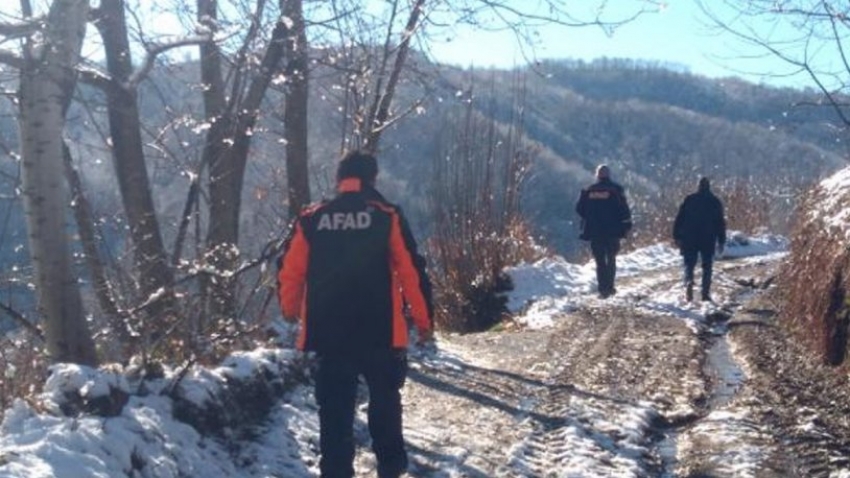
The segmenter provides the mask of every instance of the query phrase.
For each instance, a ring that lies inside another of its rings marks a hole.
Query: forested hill
[[[571,61],[549,62],[512,70],[465,70],[431,64],[417,57],[405,74],[393,106],[395,113],[411,112],[388,127],[380,147],[381,168],[380,187],[390,199],[406,208],[419,238],[432,234],[435,181],[446,180],[434,170],[467,161],[469,155],[511,157],[510,148],[520,148],[529,162],[522,184],[521,207],[541,242],[568,256],[579,247],[573,206],[580,187],[590,181],[595,164],[610,163],[616,180],[626,186],[636,218],[636,231],[660,231],[648,219],[668,212],[701,174],[711,175],[722,194],[734,183],[770,199],[772,207],[786,208],[778,217],[786,217],[794,191],[844,164],[846,153],[833,109],[820,104],[817,92],[770,88],[734,79],[710,79],[630,60],[610,60],[588,63]],[[172,244],[192,175],[204,170],[197,165],[205,128],[197,86],[197,64],[186,63],[155,71],[140,89],[141,108],[150,146],[148,162],[166,244]],[[272,92],[263,106],[265,110],[252,138],[252,153],[244,187],[245,205],[241,234],[244,251],[252,252],[280,233],[286,222],[284,150],[280,135],[283,104],[280,92]],[[114,245],[123,243],[121,201],[117,195],[113,164],[101,134],[106,130],[98,93],[81,88],[81,101],[69,113],[68,131],[94,213],[102,222],[102,234]],[[312,193],[314,200],[332,192],[334,163],[352,131],[342,104],[344,71],[317,65],[312,73],[309,110]],[[28,263],[22,226],[17,237],[8,237],[1,256],[5,265]],[[459,171],[458,183],[466,186],[483,175],[473,167]],[[16,150],[14,127],[9,121],[2,129],[10,151]],[[169,128],[180,141],[162,144],[156,134]],[[13,179],[19,165],[8,157],[2,167]],[[19,212],[13,211],[11,221],[18,222]]]
[[[471,104],[479,115],[496,120],[498,131],[506,131],[511,120],[521,117],[521,128],[536,148],[524,191],[523,207],[545,243],[566,254],[576,247],[573,205],[581,186],[592,179],[590,172],[597,163],[610,163],[616,179],[627,187],[638,220],[665,212],[691,188],[700,174],[712,176],[721,191],[742,187],[774,204],[774,218],[787,218],[792,196],[802,187],[845,164],[846,150],[835,113],[814,90],[781,89],[748,83],[737,78],[710,79],[628,60],[607,60],[588,64],[569,61],[546,63],[516,72],[492,70],[470,71],[444,70],[426,113],[401,122],[386,139],[393,146],[384,148],[394,175],[402,179],[427,178],[432,158],[441,156],[439,142],[446,129],[457,129],[462,122],[463,103]]]

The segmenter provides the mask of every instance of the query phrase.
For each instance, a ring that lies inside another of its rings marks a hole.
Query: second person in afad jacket
[[[622,186],[612,181],[609,166],[602,164],[596,168],[596,182],[582,190],[576,206],[576,212],[581,218],[582,230],[580,238],[589,241],[595,262],[599,297],[606,298],[615,293],[616,257],[620,248],[620,240],[625,237],[632,227],[631,214]]]
[[[406,470],[408,462],[402,434],[402,409],[400,392],[407,373],[408,326],[403,310],[407,306],[421,341],[430,338],[432,322],[431,287],[410,229],[400,209],[386,201],[374,187],[378,171],[376,158],[371,154],[355,151],[345,156],[339,164],[337,175],[338,195],[333,199],[307,209],[297,218],[281,260],[279,276],[279,300],[285,318],[300,321],[299,348],[317,354],[316,398],[319,407],[321,466],[321,477],[352,477],[355,451],[353,433],[358,377],[363,376],[369,390],[368,422],[380,478],[396,478]]]

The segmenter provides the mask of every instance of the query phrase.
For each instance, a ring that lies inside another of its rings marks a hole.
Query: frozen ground
[[[498,331],[464,335],[438,335],[437,349],[411,350],[411,372],[404,390],[406,438],[412,462],[409,477],[697,477],[850,476],[850,390],[845,377],[806,358],[777,325],[771,282],[785,245],[781,238],[769,236],[737,240],[717,264],[713,304],[682,301],[677,254],[664,245],[645,248],[621,257],[617,296],[601,301],[593,292],[593,267],[550,259],[512,269],[516,289],[509,298],[517,319]],[[262,418],[216,435],[204,434],[174,418],[175,371],[141,384],[119,371],[110,374],[72,367],[58,368],[37,402],[20,402],[6,412],[0,431],[0,477],[317,477],[317,423],[311,387],[292,385]],[[299,374],[299,357],[290,350],[260,349],[233,357],[217,369],[192,369],[178,384],[181,398],[202,405],[230,381],[257,376],[258,369],[271,377]],[[95,397],[117,389],[130,393],[130,403],[116,416],[104,418],[84,414],[70,419],[60,411],[70,389]],[[362,406],[356,426],[358,476],[375,476]]]

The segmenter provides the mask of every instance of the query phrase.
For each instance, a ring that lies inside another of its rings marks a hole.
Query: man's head
[[[708,191],[710,188],[710,182],[708,178],[703,176],[699,178],[698,185],[698,191]]]
[[[596,169],[596,170],[595,174],[597,179],[610,179],[610,168],[605,164],[600,164]]]
[[[357,150],[347,153],[339,163],[337,171],[337,181],[342,181],[343,179],[354,178],[360,179],[363,184],[374,185],[378,171],[377,160],[373,155]]]

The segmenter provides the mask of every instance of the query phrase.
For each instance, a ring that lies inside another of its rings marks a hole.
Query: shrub
[[[18,331],[10,334],[11,339],[6,337],[0,337],[0,400],[0,421],[2,421],[3,412],[9,408],[15,399],[29,397],[41,390],[43,380],[46,375],[47,360],[42,341],[28,331]]]
[[[816,353],[820,354],[826,362],[836,365],[844,361],[847,344],[847,327],[850,310],[846,293],[850,284],[850,249],[847,245],[850,228],[846,222],[846,212],[850,206],[850,191],[841,179],[850,176],[850,170],[844,170],[829,180],[823,182],[805,194],[796,214],[792,234],[789,258],[780,270],[780,284],[784,300],[783,315],[784,323]]]
[[[494,115],[482,115],[477,111],[486,103],[474,95],[470,86],[468,102],[446,115],[443,129],[437,139],[439,153],[435,156],[430,201],[434,232],[428,245],[433,265],[432,278],[435,288],[435,322],[440,328],[462,332],[479,331],[494,325],[508,315],[505,293],[513,286],[503,271],[505,267],[539,256],[540,250],[534,245],[520,212],[520,193],[530,161],[536,154],[536,148],[525,140],[521,132],[521,113],[511,114],[509,123],[502,123],[494,119]],[[520,78],[514,85],[514,111],[522,112]]]
[[[430,243],[431,256],[435,258],[438,273],[433,275],[435,290],[435,322],[442,329],[460,332],[469,332],[486,330],[509,316],[506,293],[513,288],[510,277],[504,273],[504,267],[525,261],[530,263],[544,254],[533,242],[523,221],[516,219],[507,228],[505,234],[479,232],[458,240],[439,235]],[[486,231],[491,225],[480,222],[475,230]]]

